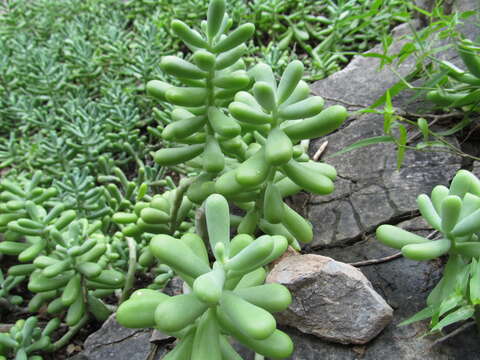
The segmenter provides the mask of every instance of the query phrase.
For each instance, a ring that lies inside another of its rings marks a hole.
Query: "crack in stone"
[[[357,179],[349,178],[348,176],[337,174],[337,177],[344,180],[352,182],[353,184],[357,184],[359,180]]]
[[[116,340],[106,343],[98,344],[94,346],[87,350],[87,352],[92,352],[99,349],[104,347],[121,343],[140,334],[148,332],[144,330],[138,330],[136,331],[135,331],[131,334],[120,339]],[[164,343],[167,344],[173,343],[175,340],[174,336],[170,338],[167,338],[161,341]]]
[[[390,225],[397,225],[402,222],[413,219],[419,216],[420,214],[418,210],[404,212],[403,213],[396,215],[385,221],[377,224],[367,229],[358,235],[354,237],[345,240],[340,244],[336,244],[330,245],[326,244],[322,244],[310,246],[310,250],[316,251],[324,249],[341,249],[349,247],[359,242],[367,240],[369,236],[373,235],[375,232],[377,227],[387,224]],[[333,243],[336,239],[336,235],[335,235],[338,224],[339,218],[338,214],[335,208],[333,211],[336,216],[334,227],[335,231],[333,237]]]
[[[382,170],[380,180],[381,178],[381,183],[377,185],[384,190],[386,195],[387,201],[390,207],[393,209],[394,213],[398,213],[400,212],[397,205],[395,203],[391,198],[389,189],[385,184],[383,180],[384,170]]]
[[[344,100],[333,98],[327,97],[323,95],[317,95],[328,101],[336,102],[346,106],[355,107],[361,109],[367,108],[370,106],[361,104],[350,103]],[[314,91],[313,92],[317,94],[314,89]]]
[[[333,231],[332,235],[331,242],[335,242],[336,240],[336,236],[339,224],[340,222],[341,214],[336,208],[332,210],[335,216],[335,220],[333,226],[334,231]],[[311,249],[315,250],[315,246],[312,246]]]
[[[117,340],[102,344],[100,344],[96,345],[91,348],[93,350],[99,349],[99,348],[115,344],[120,343],[137,335],[140,333],[146,332],[143,330],[137,330],[139,331],[134,331],[133,333],[127,336]]]
[[[353,213],[353,217],[359,229],[360,229],[363,233],[366,227],[363,224],[361,220],[361,218],[358,212],[353,204],[351,200],[351,198],[350,197],[347,201],[350,205],[352,209]]]
[[[348,202],[348,199],[351,195],[351,193],[347,193],[347,194],[328,200],[320,201],[310,202],[306,205],[311,206],[316,206],[328,204],[336,201],[347,200]]]

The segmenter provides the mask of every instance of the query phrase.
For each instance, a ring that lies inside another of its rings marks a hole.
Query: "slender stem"
[[[456,147],[444,139],[444,137],[436,134],[432,131],[429,131],[430,136],[431,135],[448,148],[450,149],[446,151],[439,149],[435,149],[435,151],[446,152],[452,152],[462,157],[469,158],[480,162],[480,158],[466,153]],[[400,120],[410,124],[416,126],[416,122],[410,120],[400,116],[399,117]],[[407,149],[410,149],[420,151],[433,151],[430,149],[418,149],[412,146],[403,146]],[[394,136],[390,133],[389,135],[391,135],[397,145],[400,146]]]
[[[479,305],[475,305],[475,308],[474,317],[477,328],[477,331],[480,335],[480,307]]]
[[[208,243],[208,233],[206,225],[205,208],[202,206],[197,209],[195,216],[195,229],[197,234],[203,239],[205,243]]]
[[[348,264],[355,267],[367,266],[369,265],[382,263],[390,261],[403,256],[402,252],[397,252],[392,255],[380,258],[373,259],[362,261],[350,263]]]
[[[433,342],[430,346],[430,348],[432,348],[437,345],[455,336],[469,328],[476,323],[474,322],[476,321],[470,321],[461,326],[450,333],[440,338]]]
[[[403,256],[402,252],[398,252],[391,255],[385,257],[366,260],[357,262],[349,263],[348,264],[355,267],[367,266],[369,265],[382,263],[390,261]],[[433,237],[439,233],[439,232],[440,231],[436,230],[430,233],[426,238],[428,239],[432,239]]]
[[[0,297],[0,308],[3,311],[11,313],[17,313],[24,314],[29,313],[28,309],[19,307],[20,306],[15,305],[10,303],[7,299]]]
[[[49,347],[48,351],[52,352],[56,352],[57,351],[61,348],[67,345],[70,341],[87,322],[89,318],[88,314],[85,314],[79,322],[74,326],[69,329],[67,333]]]
[[[179,185],[176,190],[174,201],[172,209],[170,229],[170,234],[173,235],[177,228],[178,224],[178,218],[177,220],[179,210],[184,196],[189,187],[197,178],[193,176],[193,178],[184,179]]]
[[[137,258],[136,243],[134,239],[130,237],[126,238],[129,251],[129,264],[125,283],[120,299],[119,304],[123,303],[129,296],[133,287],[135,278],[135,273],[137,262]]]

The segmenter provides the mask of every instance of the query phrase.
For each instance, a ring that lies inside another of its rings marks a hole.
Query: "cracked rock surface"
[[[434,186],[440,184],[447,185],[457,170],[461,169],[461,157],[444,152],[425,152],[407,151],[402,168],[397,172],[396,153],[394,146],[390,144],[381,144],[358,149],[332,158],[328,156],[361,139],[383,135],[383,120],[377,115],[367,114],[354,120],[347,127],[336,133],[313,143],[314,149],[326,140],[330,143],[326,154],[326,162],[336,167],[339,179],[336,183],[336,191],[330,196],[310,196],[309,216],[314,226],[315,239],[309,246],[315,248],[344,246],[357,240],[365,233],[371,233],[379,224],[397,222],[401,219],[410,217],[417,211],[416,198],[420,193],[430,193]]]
[[[115,319],[115,315],[111,315],[99,330],[88,337],[84,344],[84,351],[80,354],[72,358],[72,360],[119,360],[123,359],[128,360],[146,360],[151,351],[155,351],[154,346],[151,342],[151,329],[127,329],[118,324]],[[159,346],[154,357],[149,358],[149,360],[160,360],[168,351],[166,344],[173,342],[174,338],[168,337],[164,337],[159,340],[158,336],[155,340],[164,346]]]

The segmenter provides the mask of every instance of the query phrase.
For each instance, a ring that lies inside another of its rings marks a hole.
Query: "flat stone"
[[[455,174],[462,166],[462,161],[461,157],[445,152],[430,152],[408,151],[405,157],[404,166],[398,170],[396,168],[396,155],[394,151],[390,151],[386,159],[385,168],[382,175],[383,184],[389,193],[389,198],[396,208],[398,213],[410,212],[418,208],[416,199],[420,194],[425,193],[430,194],[432,189],[437,185],[448,185]],[[450,140],[455,146],[459,146],[458,142],[454,139]]]
[[[385,188],[374,183],[373,185],[367,186],[352,194],[351,197],[352,205],[358,212],[359,221],[363,229],[370,229],[378,224],[378,213],[382,214],[384,218],[393,218],[397,212],[397,210],[391,202],[389,198],[389,194]]]
[[[160,360],[166,354],[169,349],[165,346],[165,342],[172,342],[175,338],[164,339],[165,341],[163,346],[158,347],[150,342],[152,330],[148,329],[130,329],[122,327],[115,319],[115,315],[111,315],[98,331],[90,335],[84,343],[84,351],[75,357],[76,360],[145,360],[153,349],[157,347],[156,356],[151,360]]]
[[[310,206],[309,218],[312,222],[314,233],[314,239],[309,246],[316,247],[320,245],[327,246],[348,242],[363,232],[359,226],[353,212],[353,208],[351,204],[348,200],[340,200],[331,203],[327,203],[320,205]]]
[[[392,309],[373,289],[371,284],[365,276],[357,269],[351,266],[323,256],[310,254],[310,255],[290,256],[280,261],[272,270],[268,276],[267,282],[275,282],[285,285],[292,293],[293,301],[287,310],[278,314],[277,317],[280,324],[294,327],[305,333],[312,334],[325,340],[346,344],[364,344],[376,337],[392,319]]]
[[[309,248],[315,249],[347,245],[374,231],[377,226],[383,223],[396,223],[406,218],[416,216],[416,197],[422,193],[428,193],[438,184],[448,185],[456,171],[462,167],[462,159],[458,156],[443,152],[431,152],[407,151],[402,169],[397,170],[396,147],[390,143],[378,144],[354,150],[338,156],[329,156],[360,140],[384,135],[383,128],[384,119],[381,115],[367,113],[362,115],[353,111],[370,106],[390,87],[397,83],[400,76],[405,76],[414,70],[415,64],[413,57],[409,58],[392,71],[392,66],[386,66],[379,70],[380,59],[357,55],[345,69],[313,84],[312,89],[314,93],[325,98],[327,105],[337,104],[346,106],[352,113],[345,125],[334,133],[324,138],[312,140],[310,154],[315,153],[316,149],[327,140],[329,144],[323,155],[323,161],[335,166],[339,175],[334,193],[327,196],[311,196],[308,213],[315,230],[315,237]],[[423,99],[411,101],[412,93],[403,91],[393,99],[394,105],[399,110],[418,113],[428,105]],[[390,52],[395,53],[408,41],[411,34],[409,29],[417,27],[418,23],[400,25],[393,32],[395,37]],[[475,16],[465,20],[458,30],[471,39],[475,39],[480,33],[480,29],[475,22]],[[438,59],[446,59],[461,67],[461,61],[453,45],[435,55]],[[471,0],[459,0],[454,3],[454,11],[461,12],[478,8],[478,2]],[[381,44],[367,52],[382,52]],[[448,45],[449,39],[438,41],[438,46]],[[459,146],[458,142],[452,138],[452,145]]]
[[[380,144],[358,149],[330,158],[328,156],[359,140],[381,135],[383,131],[383,121],[376,115],[368,114],[357,119],[340,131],[327,137],[329,144],[324,161],[336,167],[338,174],[338,191],[325,197],[319,196],[312,196],[309,203],[309,218],[314,227],[314,241],[309,245],[313,248],[340,246],[348,244],[375,230],[380,224],[397,222],[402,219],[414,216],[418,209],[416,198],[423,193],[429,193],[438,184],[448,185],[454,175],[462,166],[461,157],[445,152],[429,152],[407,151],[401,169],[397,170],[396,148],[390,144]],[[317,143],[322,143],[322,139],[313,142],[313,153]],[[458,142],[452,138],[452,143],[458,146]]]

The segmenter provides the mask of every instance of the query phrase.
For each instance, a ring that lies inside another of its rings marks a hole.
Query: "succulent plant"
[[[290,356],[293,350],[293,345],[288,335],[276,329],[276,321],[270,313],[285,310],[291,302],[291,296],[287,288],[278,284],[264,284],[266,273],[263,267],[277,258],[286,250],[288,243],[285,237],[265,235],[254,240],[250,235],[240,234],[230,240],[230,224],[228,203],[221,195],[213,194],[206,200],[205,207],[210,248],[216,260],[210,265],[207,249],[201,237],[192,233],[187,233],[179,239],[166,235],[158,235],[153,238],[150,245],[153,255],[173,269],[186,282],[188,291],[182,295],[170,297],[157,291],[148,289],[137,290],[117,311],[117,320],[126,327],[153,327],[179,338],[179,342],[176,347],[165,359],[217,359],[230,358],[240,359],[238,355],[228,342],[230,336],[259,354],[274,358],[284,358]]]
[[[38,327],[38,319],[35,317],[30,317],[25,320],[18,320],[8,333],[0,333],[0,360],[7,360],[7,356],[12,359],[19,360],[43,360],[42,356],[34,354],[37,352],[42,351],[47,351],[51,345],[50,335],[60,326],[60,319],[54,319],[50,320],[43,330]]]
[[[457,49],[459,55],[467,69],[465,70],[459,68],[453,64],[447,61],[441,61],[440,65],[456,83],[454,87],[450,89],[431,90],[427,94],[427,99],[440,106],[445,107],[467,107],[473,110],[478,110],[480,105],[480,47],[468,39],[463,39],[458,42]]]
[[[433,240],[417,235],[393,225],[381,225],[376,232],[377,239],[385,245],[401,250],[402,254],[406,257],[414,260],[425,261],[448,255],[448,261],[445,267],[442,278],[429,295],[427,301],[428,307],[404,323],[408,323],[432,317],[432,330],[438,330],[452,322],[463,320],[474,315],[475,307],[480,303],[479,270],[478,261],[480,257],[480,180],[473,174],[466,170],[459,170],[453,179],[449,188],[439,184],[433,189],[430,197],[424,193],[417,198],[420,213],[429,225],[441,234],[440,239]],[[446,315],[445,319],[439,322],[439,318]],[[455,309],[459,312],[450,312]]]
[[[174,86],[162,81],[152,80],[147,85],[148,94],[165,103],[175,105],[171,115],[173,121],[162,130],[163,139],[186,145],[179,147],[165,147],[155,153],[154,159],[159,165],[170,166],[185,163],[198,170],[186,194],[191,201],[200,205],[211,194],[218,192],[247,212],[239,226],[239,232],[253,234],[259,225],[264,232],[271,234],[281,233],[287,237],[292,245],[299,249],[297,241],[308,242],[313,238],[311,224],[283,202],[283,198],[304,189],[317,194],[329,194],[334,190],[335,169],[327,164],[310,161],[305,146],[299,142],[327,134],[338,128],[349,115],[343,106],[334,106],[323,109],[324,100],[317,96],[311,97],[309,87],[302,79],[304,69],[301,61],[293,61],[287,67],[278,84],[271,68],[265,64],[259,64],[247,71],[241,57],[247,48],[244,43],[252,34],[254,25],[246,24],[229,33],[230,21],[225,12],[225,0],[215,0],[210,3],[207,20],[202,25],[202,33],[196,31],[179,21],[172,22],[172,30],[193,51],[192,62],[171,56],[163,58],[161,67],[166,73],[174,76],[187,87]]]

